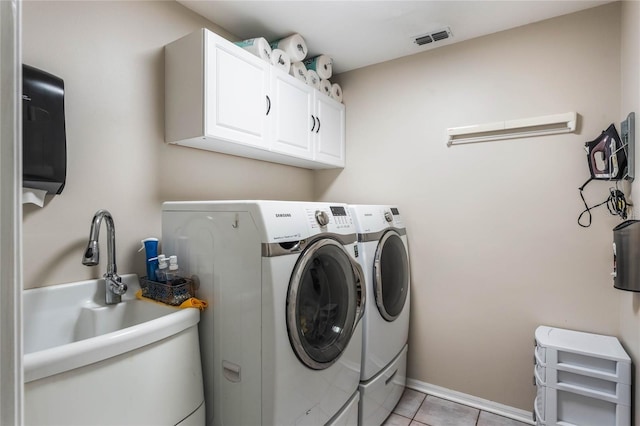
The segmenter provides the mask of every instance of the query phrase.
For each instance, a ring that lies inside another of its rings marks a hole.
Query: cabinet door
[[[268,103],[267,94],[269,78],[269,64],[216,35],[208,32],[205,47],[206,60],[204,81],[205,87],[205,132],[207,136],[252,146],[266,147],[268,139],[266,115],[268,111]]]
[[[319,162],[338,167],[345,167],[345,109],[344,105],[320,93],[316,93],[315,100],[316,116],[319,121],[319,129],[316,129],[315,154],[314,159]]]
[[[275,68],[272,72],[271,85],[271,101],[270,124],[272,132],[272,141],[271,150],[277,152],[311,160],[313,159],[313,135],[312,130],[315,125],[315,119],[312,115],[313,97],[313,88]]]

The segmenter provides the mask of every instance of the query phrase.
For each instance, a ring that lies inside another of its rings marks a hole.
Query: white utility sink
[[[199,417],[204,411],[201,368],[197,327],[200,317],[199,309],[182,309],[153,302],[136,299],[135,294],[140,287],[137,275],[132,274],[121,276],[129,288],[119,304],[106,305],[104,279],[90,280],[26,290],[23,293],[25,412],[25,424],[152,424],[157,425],[200,424]],[[142,395],[151,404],[147,405],[139,403]]]

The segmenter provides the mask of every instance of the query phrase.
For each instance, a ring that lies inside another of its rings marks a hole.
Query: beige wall
[[[398,204],[407,222],[412,267],[412,304],[408,377],[530,411],[533,403],[532,369],[533,333],[538,324],[609,334],[618,334],[619,292],[611,286],[611,229],[620,221],[601,207],[593,212],[593,225],[585,230],[575,222],[583,209],[577,188],[589,177],[583,145],[620,117],[620,4],[612,4],[339,75],[347,111],[347,167],[342,171],[316,172],[316,198],[346,200],[356,203]],[[567,112],[580,113],[579,132],[572,134],[446,147],[446,128],[479,123]],[[607,199],[609,183],[597,182],[590,184],[584,194],[591,205]]]
[[[622,6],[622,50],[622,75],[622,98],[620,120],[626,118],[629,112],[634,111],[636,118],[636,146],[638,146],[638,137],[640,129],[638,122],[640,118],[640,2],[634,1],[623,1]],[[636,361],[635,372],[635,424],[640,426],[640,393],[637,387],[640,383],[640,328],[640,294],[634,293],[620,292],[620,329],[621,339],[626,349]],[[640,203],[640,176],[636,171],[636,178],[632,185],[633,202]],[[640,164],[640,151],[636,148],[635,164],[637,171]],[[634,219],[640,219],[640,209],[634,215]]]
[[[639,298],[614,291],[609,277],[611,228],[619,222],[601,207],[594,211],[593,226],[584,230],[575,223],[582,208],[577,189],[588,177],[582,144],[627,114],[624,102],[620,111],[620,4],[614,4],[343,74],[341,78],[347,106],[347,166],[344,170],[316,172],[163,144],[163,45],[200,27],[221,30],[174,2],[26,2],[23,7],[23,61],[65,79],[69,168],[64,194],[48,199],[44,209],[24,206],[24,280],[26,288],[100,276],[105,267],[85,268],[80,263],[92,215],[98,208],[108,208],[116,219],[119,272],[144,273],[142,254],[137,253],[140,238],[160,234],[160,203],[165,200],[253,198],[334,200],[357,203],[398,203],[408,223],[412,266],[412,319],[409,377],[530,411],[534,392],[531,382],[533,332],[538,323],[616,335],[619,329],[619,310],[624,341],[639,345]],[[445,148],[445,129],[452,126],[573,111],[581,114],[579,133]],[[606,199],[608,184],[596,181],[584,191],[590,205]],[[637,23],[638,4],[622,6],[633,12]]]
[[[160,210],[162,201],[194,199],[291,199],[310,200],[313,194],[312,171],[164,144],[164,88],[163,45],[202,27],[221,30],[174,1],[148,2],[92,2],[25,1],[23,5],[23,62],[61,77],[65,82],[65,95],[68,157],[67,183],[62,195],[49,198],[43,210],[29,204],[24,207],[24,287],[28,288],[101,276],[105,269],[106,249],[103,244],[103,259],[99,267],[89,268],[81,265],[81,258],[88,236],[92,215],[100,208],[108,209],[115,217],[119,273],[144,273],[144,258],[137,252],[142,238],[161,235]]]

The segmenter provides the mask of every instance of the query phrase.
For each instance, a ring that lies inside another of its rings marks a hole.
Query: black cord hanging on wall
[[[589,227],[592,222],[592,217],[591,210],[606,204],[610,214],[620,216],[623,220],[627,220],[627,210],[630,205],[626,200],[624,193],[617,188],[617,181],[615,188],[609,188],[610,192],[608,198],[604,201],[593,206],[589,207],[584,197],[583,192],[584,188],[593,179],[590,179],[579,188],[581,198],[585,206],[585,210],[578,216],[578,224],[582,227]],[[582,219],[585,214],[587,214],[588,221],[586,224],[582,223]]]

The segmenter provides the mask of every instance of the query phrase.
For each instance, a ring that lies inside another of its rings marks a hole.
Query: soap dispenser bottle
[[[169,266],[167,274],[167,283],[172,285],[176,285],[184,283],[181,270],[179,268],[177,256],[173,255],[169,257]]]
[[[158,268],[155,273],[156,277],[156,281],[162,283],[167,283],[168,273],[168,264],[166,256],[164,254],[160,254],[157,258],[158,264]]]

